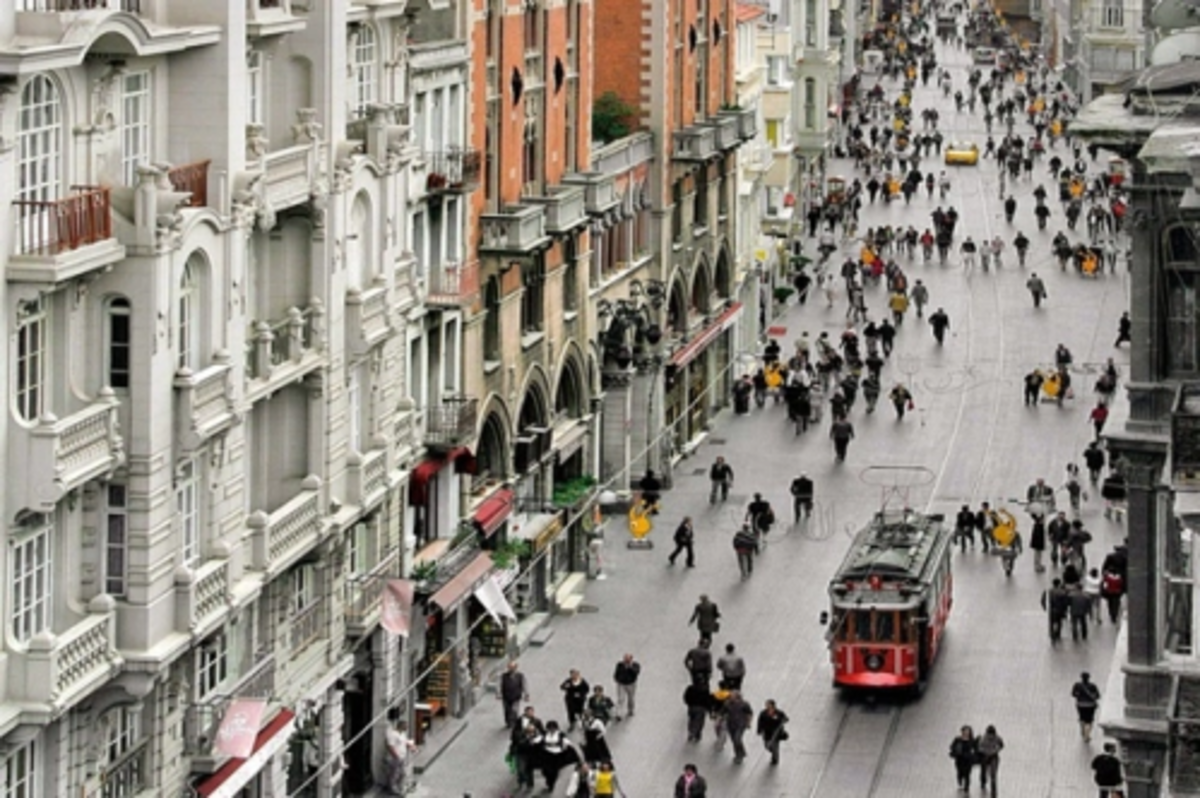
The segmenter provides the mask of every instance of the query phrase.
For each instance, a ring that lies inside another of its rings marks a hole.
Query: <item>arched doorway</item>
[[[477,473],[475,479],[476,492],[483,489],[487,489],[506,480],[509,473],[508,454],[509,450],[507,429],[503,419],[499,413],[493,410],[486,417],[480,432],[476,449],[476,459]]]
[[[732,277],[727,249],[722,247],[718,255],[716,264],[713,288],[718,298],[723,299],[729,299],[732,295]]]
[[[563,434],[563,441],[555,440],[557,452],[554,474],[555,489],[567,481],[581,478],[587,471],[583,442],[586,436],[586,423],[583,419],[587,412],[587,397],[581,362],[577,357],[568,357],[562,365],[555,394],[556,437],[560,429]]]
[[[531,383],[526,392],[520,408],[517,427],[518,435],[514,449],[514,468],[518,479],[536,465],[548,450],[550,436],[548,423],[549,415],[546,402],[538,383]]]
[[[688,304],[686,290],[681,278],[677,276],[673,281],[669,295],[667,310],[667,326],[673,337],[682,336],[688,331]]]
[[[692,284],[691,306],[700,314],[707,314],[711,306],[712,284],[709,267],[706,260],[701,260],[697,265]]]

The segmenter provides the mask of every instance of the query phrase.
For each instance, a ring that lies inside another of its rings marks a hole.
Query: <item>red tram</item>
[[[926,681],[938,651],[952,605],[951,545],[953,532],[945,527],[943,515],[927,515],[911,510],[883,510],[858,532],[848,553],[829,586],[831,611],[821,619],[830,623],[828,634],[835,687],[877,689],[920,688]]]

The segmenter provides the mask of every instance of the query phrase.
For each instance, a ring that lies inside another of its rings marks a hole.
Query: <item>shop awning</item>
[[[467,566],[433,594],[430,598],[430,603],[437,606],[444,612],[449,612],[458,606],[493,569],[491,555],[486,552],[480,552]]]
[[[249,757],[243,759],[235,758],[228,761],[219,769],[196,785],[193,792],[200,798],[234,798],[287,743],[294,729],[295,713],[283,708],[257,735],[252,752]]]
[[[741,302],[735,302],[712,322],[702,330],[689,342],[674,352],[671,357],[670,363],[675,366],[684,366],[703,353],[706,349],[720,334],[733,325],[741,313],[743,306]]]
[[[481,503],[473,516],[473,522],[484,537],[490,536],[502,525],[512,512],[515,502],[515,493],[509,489],[499,489]]]
[[[443,469],[449,464],[465,457],[469,463],[472,459],[470,451],[467,447],[456,447],[443,455],[426,459],[413,468],[410,476],[408,490],[409,506],[420,506],[428,503],[428,483]],[[464,473],[460,468],[459,473]]]

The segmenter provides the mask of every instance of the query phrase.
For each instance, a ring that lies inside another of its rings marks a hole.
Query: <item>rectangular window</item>
[[[316,574],[314,566],[310,564],[303,564],[296,567],[292,573],[292,608],[294,612],[299,612],[313,605],[317,601]]]
[[[128,389],[130,384],[131,329],[130,322],[130,308],[128,300],[121,298],[113,298],[108,304],[108,339],[107,352],[108,360],[107,369],[109,386],[115,389]]]
[[[37,634],[51,629],[52,580],[52,522],[47,522],[41,527],[14,541],[11,549],[12,629],[14,638],[20,642],[27,642]]]
[[[816,83],[815,78],[806,78],[804,84],[804,126],[807,131],[814,131],[817,127],[817,116]]]
[[[1124,10],[1122,0],[1105,0],[1102,7],[1102,26],[1109,28],[1124,28]]]
[[[259,51],[250,51],[247,55],[247,123],[265,125],[264,70],[264,61],[263,54]]]
[[[106,718],[107,722],[107,731],[106,750],[108,762],[112,763],[117,761],[134,748],[140,740],[141,735],[140,724],[140,717],[137,711],[126,707],[120,707],[109,711]]]
[[[23,419],[32,422],[37,420],[44,412],[47,315],[45,305],[40,295],[38,299],[23,304],[18,311],[17,349],[16,358],[17,381],[16,392],[18,411]]]
[[[699,45],[695,52],[695,114],[699,117],[707,116],[707,85],[708,53],[706,45]]]
[[[766,121],[766,139],[771,148],[777,149],[781,146],[780,133],[781,124],[779,120],[771,119]]]
[[[228,653],[227,642],[224,633],[217,633],[203,642],[195,651],[195,669],[196,701],[203,701],[224,683],[228,675]]]
[[[818,5],[816,0],[806,0],[805,11],[805,45],[808,47],[818,47]]]
[[[128,542],[127,485],[109,484],[107,491],[107,518],[105,548],[105,592],[111,596],[122,597],[126,594]]]
[[[350,366],[347,385],[347,409],[348,445],[351,452],[362,452],[362,419],[363,415],[362,388],[362,371],[361,367]]]
[[[4,760],[4,773],[3,798],[39,798],[37,778],[37,752],[35,742],[30,741],[7,755]]]
[[[122,126],[121,132],[122,148],[122,171],[126,186],[135,186],[137,181],[137,168],[149,162],[151,155],[151,110],[152,106],[150,72],[142,71],[125,75],[123,79]]]
[[[201,490],[197,460],[185,460],[177,469],[175,494],[180,534],[180,552],[183,565],[194,566],[200,560],[201,530],[200,503]]]
[[[361,118],[365,116],[369,105],[377,102],[377,89],[375,73],[377,66],[377,42],[374,28],[366,25],[361,25],[356,28],[351,40],[350,56],[351,64],[351,102],[350,117]]]
[[[790,84],[790,76],[787,58],[783,56],[772,55],[767,57],[768,75],[768,84],[772,86],[784,86]]]

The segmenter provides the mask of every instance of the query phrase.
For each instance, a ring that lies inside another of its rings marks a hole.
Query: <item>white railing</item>
[[[268,379],[276,368],[287,363],[301,363],[305,354],[323,348],[325,310],[320,300],[314,298],[309,306],[303,309],[292,307],[281,320],[255,322],[246,340],[246,373],[250,379]]]
[[[321,637],[321,602],[315,600],[306,607],[291,615],[289,621],[289,638],[290,650],[293,655],[299,654]]]
[[[387,580],[398,576],[399,549],[392,549],[369,573],[349,576],[345,584],[345,614],[347,626],[356,628],[360,632],[373,623],[375,615],[380,607],[380,599]]]
[[[19,461],[21,471],[5,475],[10,491],[24,487],[26,494],[13,497],[24,506],[48,509],[65,494],[87,482],[119,466],[123,458],[123,442],[119,432],[118,402],[112,390],[106,388],[101,391],[96,401],[78,412],[61,419],[47,413],[40,417],[33,428],[16,428],[16,435],[25,435],[25,450]],[[13,441],[18,451],[22,444]]]
[[[253,513],[246,521],[252,532],[252,561],[254,569],[276,573],[290,565],[290,561],[316,542],[321,532],[320,480],[313,475],[305,479],[304,488],[297,496],[269,515],[261,511]]]
[[[182,369],[175,374],[174,386],[178,392],[178,416],[181,432],[186,432],[190,444],[187,448],[193,448],[232,421],[232,389],[230,378],[232,368],[227,355],[221,353],[216,357],[213,365],[194,373],[187,369]]]

